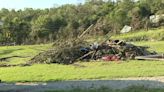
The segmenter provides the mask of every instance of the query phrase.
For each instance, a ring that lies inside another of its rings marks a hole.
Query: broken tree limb
[[[94,51],[92,51],[84,55],[78,59],[76,60],[80,60],[94,53]]]
[[[135,57],[135,59],[140,60],[151,60],[160,61],[164,61],[164,56],[162,55],[150,55],[146,56],[139,56]]]
[[[93,52],[91,59],[94,59],[96,54],[98,50],[97,50]]]
[[[79,38],[83,37],[86,33],[90,31],[90,30],[94,25],[93,24],[89,26],[78,38]]]

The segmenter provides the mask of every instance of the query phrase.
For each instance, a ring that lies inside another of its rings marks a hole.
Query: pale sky
[[[69,4],[73,4],[84,3],[85,0],[0,0],[0,9],[3,8],[12,9],[16,9],[16,10],[20,9],[29,8],[36,8],[34,9],[38,8],[42,8],[40,9],[46,8],[50,8],[56,6],[54,5],[60,6],[58,5]]]

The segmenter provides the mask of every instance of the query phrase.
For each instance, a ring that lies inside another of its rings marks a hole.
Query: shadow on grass
[[[8,49],[0,51],[0,56],[3,55],[7,55],[19,50],[25,50],[23,48],[19,48],[17,49]]]
[[[164,82],[157,81],[143,80],[90,80],[82,81],[78,80],[80,81],[60,81],[56,82],[40,83],[16,83],[11,84],[1,83],[0,86],[0,92],[164,92]]]

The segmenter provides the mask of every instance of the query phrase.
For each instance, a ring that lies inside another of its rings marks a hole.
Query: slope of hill
[[[112,39],[119,39],[127,41],[160,41],[164,40],[164,29],[162,28],[160,29],[154,29],[147,31],[137,31],[124,34],[117,35],[112,37]]]

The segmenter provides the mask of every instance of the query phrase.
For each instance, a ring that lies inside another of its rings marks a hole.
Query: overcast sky
[[[16,10],[20,9],[29,8],[36,8],[34,9],[39,8],[43,9],[45,8],[49,8],[53,7],[57,5],[57,6],[65,4],[73,4],[84,3],[85,0],[0,0],[0,9],[3,8],[12,9],[16,9]]]

